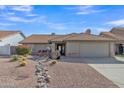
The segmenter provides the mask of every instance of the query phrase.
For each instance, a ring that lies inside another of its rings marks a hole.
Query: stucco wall
[[[114,57],[115,55],[116,47],[114,42],[110,42],[112,43],[109,43],[110,47],[110,55],[109,53],[110,57]]]
[[[80,56],[80,51],[79,53],[80,49],[80,42],[67,42],[66,45],[66,56],[76,56],[74,57]]]

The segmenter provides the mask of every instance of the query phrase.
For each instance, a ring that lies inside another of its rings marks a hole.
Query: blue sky
[[[102,31],[108,31],[113,27],[117,27],[119,26],[124,27],[124,6],[115,5],[117,6],[108,5],[102,6],[104,5],[94,6],[90,5],[86,6],[82,5],[82,6],[63,5],[63,6],[52,5],[44,6],[46,5],[41,5],[29,6],[31,5],[26,6],[20,5],[22,6],[13,6],[1,5],[0,8],[0,30],[21,30],[25,35],[38,34],[49,34],[53,32],[54,32],[57,34],[65,34],[77,32],[78,33],[85,31],[88,27],[89,28],[91,29],[93,34],[98,34]]]

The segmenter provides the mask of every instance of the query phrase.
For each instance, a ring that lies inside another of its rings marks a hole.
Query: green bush
[[[16,48],[16,52],[18,55],[22,55],[25,56],[31,54],[31,49],[30,48],[22,47],[18,47]]]
[[[14,62],[18,60],[18,56],[16,55],[12,55],[11,57],[11,61]]]

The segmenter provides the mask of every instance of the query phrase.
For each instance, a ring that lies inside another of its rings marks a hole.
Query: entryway
[[[57,43],[55,47],[56,47],[56,50],[59,50],[61,54],[61,55],[65,56],[65,44],[63,43]]]
[[[116,54],[122,55],[124,53],[124,49],[123,44],[116,44]]]

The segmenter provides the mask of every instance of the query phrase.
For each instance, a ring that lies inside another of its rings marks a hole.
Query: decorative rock
[[[38,86],[36,87],[41,88],[46,88],[48,86],[48,82],[49,83],[51,78],[48,74],[48,69],[44,68],[43,64],[41,63],[48,61],[49,59],[49,57],[47,57],[43,60],[41,60],[41,58],[37,58],[36,61],[38,62],[35,68],[36,68],[35,75],[37,75],[37,80]],[[43,59],[44,58],[42,58],[42,59]]]

